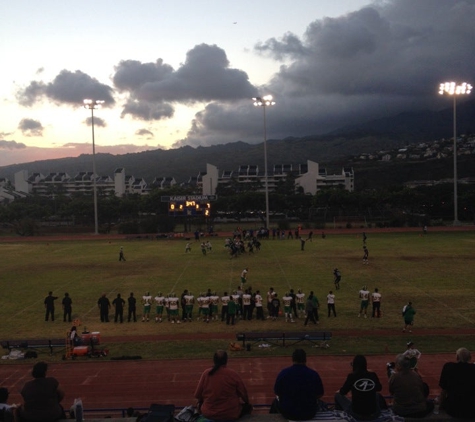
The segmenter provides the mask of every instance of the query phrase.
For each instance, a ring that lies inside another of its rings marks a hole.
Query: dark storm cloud
[[[172,103],[188,103],[218,101],[226,102],[251,97],[257,93],[256,88],[250,84],[247,74],[241,70],[230,68],[225,51],[215,45],[200,44],[188,51],[185,63],[176,70],[164,63],[161,59],[154,63],[144,63],[129,60],[120,62],[113,77],[114,84],[119,91],[128,92],[130,97],[122,112],[123,117],[128,114],[136,118],[146,120],[155,120],[171,117],[174,111]]]
[[[149,139],[154,137],[154,133],[147,129],[141,129],[139,130],[138,130],[134,133],[138,136],[144,136],[148,138]]]
[[[156,83],[164,80],[173,73],[173,69],[170,65],[164,64],[162,59],[158,59],[155,63],[143,63],[133,60],[125,60],[120,62],[118,66],[114,66],[116,72],[113,77],[113,81],[115,86],[119,92],[127,91],[132,92],[139,90],[142,85],[149,83]]]
[[[451,102],[437,94],[438,83],[448,80],[475,82],[475,50],[472,43],[475,38],[475,0],[392,0],[376,2],[361,9],[337,18],[326,18],[312,22],[307,28],[302,38],[286,32],[281,39],[273,38],[255,46],[255,51],[273,59],[284,60],[281,68],[272,78],[267,86],[261,89],[262,95],[269,93],[273,94],[277,104],[267,111],[270,137],[301,136],[327,132],[342,126],[411,111],[449,107]],[[221,118],[231,112],[224,104],[207,108],[197,114],[186,139],[177,143],[196,145],[208,139],[259,141],[259,132],[250,119],[243,129],[241,116],[249,116],[249,106],[244,102],[235,109],[230,122],[235,122],[234,127],[229,127],[229,122]],[[216,127],[215,121],[228,125],[227,132]]]
[[[26,88],[20,89],[17,93],[17,98],[20,104],[26,106],[32,106],[35,102],[45,98],[58,104],[83,105],[83,100],[87,98],[92,99],[103,100],[105,107],[112,106],[115,102],[112,95],[113,91],[111,87],[101,83],[88,75],[78,70],[74,72],[66,70],[62,70],[55,78],[52,82],[47,83],[40,81],[32,81]]]
[[[148,101],[130,100],[124,105],[121,117],[125,117],[127,114],[131,115],[134,119],[147,121],[154,120],[159,120],[165,118],[169,118],[173,116],[174,112],[174,108],[169,104],[161,102],[154,103]]]
[[[43,132],[44,128],[40,122],[32,119],[31,119],[26,118],[21,120],[18,126],[18,127],[21,131],[23,135],[30,137],[35,136],[35,137],[39,137],[43,136]]]
[[[26,145],[22,143],[18,143],[15,141],[0,140],[0,149],[8,150],[12,150],[25,149],[26,147]]]
[[[97,127],[107,127],[107,124],[105,120],[99,117],[94,116],[94,126]],[[90,117],[83,122],[88,126],[92,126],[92,118]]]

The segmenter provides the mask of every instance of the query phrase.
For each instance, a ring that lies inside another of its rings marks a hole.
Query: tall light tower
[[[456,99],[458,95],[466,95],[470,94],[472,89],[472,85],[465,82],[458,84],[455,82],[444,82],[439,85],[439,95],[447,94],[453,96],[453,149],[454,171],[454,218],[453,225],[459,225],[460,223],[458,219],[458,204],[457,181],[457,139],[456,116]]]
[[[98,214],[97,196],[96,175],[95,152],[95,143],[94,120],[94,109],[98,109],[101,108],[104,101],[99,100],[83,99],[84,108],[91,110],[91,117],[92,137],[93,159],[93,189],[94,211],[95,231],[95,235],[99,235]]]
[[[270,227],[269,202],[268,176],[267,156],[267,152],[266,139],[267,138],[266,131],[266,108],[275,104],[271,95],[267,95],[263,97],[253,97],[254,105],[255,106],[263,107],[264,138],[264,168],[265,176],[264,174],[265,184],[265,194],[266,216],[266,227],[269,231]]]

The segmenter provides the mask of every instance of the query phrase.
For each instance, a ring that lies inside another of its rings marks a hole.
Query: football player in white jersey
[[[143,315],[142,322],[149,321],[151,308],[152,304],[152,297],[148,291],[147,293],[143,295],[142,299],[143,309]]]
[[[363,286],[361,290],[359,292],[359,297],[361,300],[360,306],[360,310],[358,316],[359,318],[363,314],[365,319],[366,317],[367,319],[367,310],[369,302],[370,293],[366,286]]]

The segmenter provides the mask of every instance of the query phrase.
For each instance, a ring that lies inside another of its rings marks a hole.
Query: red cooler
[[[91,335],[92,341],[94,345],[99,345],[100,343],[100,332],[92,332]]]
[[[92,338],[92,334],[94,333],[86,332],[88,333],[82,333],[81,336],[81,340],[83,345],[89,345]]]
[[[87,346],[76,346],[78,347],[74,347],[72,354],[74,356],[84,356],[88,355],[89,351],[89,347]]]

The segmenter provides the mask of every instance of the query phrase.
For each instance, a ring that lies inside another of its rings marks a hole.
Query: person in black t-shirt
[[[123,310],[125,303],[124,299],[122,298],[120,293],[118,293],[116,298],[114,299],[112,303],[115,307],[115,311],[114,322],[118,322],[123,323]]]
[[[128,300],[128,322],[130,322],[133,316],[133,321],[135,322],[137,321],[136,316],[136,299],[133,292],[131,292],[129,297]]]
[[[72,320],[72,316],[71,318],[72,312],[72,300],[69,295],[69,293],[65,293],[63,300],[62,298],[63,318],[63,322],[67,322],[65,321],[71,322]]]
[[[54,313],[55,309],[54,302],[59,297],[53,296],[53,291],[50,291],[44,301],[45,309],[46,310],[45,315],[45,321],[49,321],[49,316],[51,316],[51,321],[54,321]]]
[[[463,418],[473,420],[475,419],[475,408],[474,404],[475,398],[475,365],[471,362],[471,355],[469,350],[465,348],[459,348],[456,352],[456,358],[457,362],[448,362],[443,367],[440,378],[439,385],[442,389],[441,396],[441,407],[450,415],[457,418]]]
[[[336,407],[343,410],[357,419],[365,419],[369,420],[376,419],[380,414],[380,408],[379,403],[382,397],[377,393],[382,390],[382,386],[376,373],[367,370],[367,362],[365,357],[361,355],[356,355],[351,363],[353,370],[348,376],[344,384],[335,395],[335,399]],[[346,397],[346,394],[351,391],[352,400]]]

